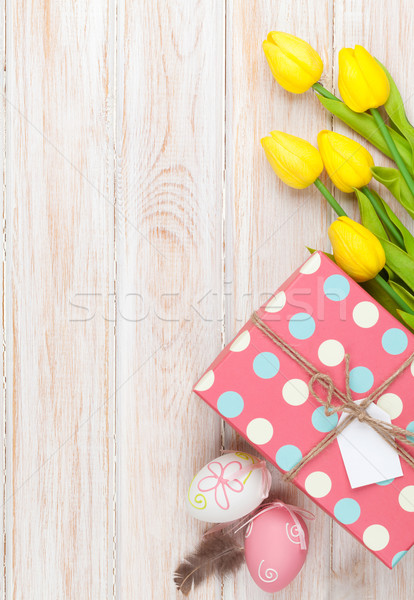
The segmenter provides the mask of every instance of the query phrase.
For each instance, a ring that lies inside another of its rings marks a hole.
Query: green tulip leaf
[[[402,135],[401,132],[395,123],[390,119],[388,121],[388,126],[394,130],[396,132],[401,135]]]
[[[372,116],[367,113],[357,113],[348,108],[342,101],[329,99],[317,94],[318,99],[327,110],[340,119],[354,130],[361,135],[384,154],[390,158],[392,157],[387,145]],[[410,145],[404,137],[393,129],[387,126],[390,134],[403,160],[411,171],[413,159]]]
[[[411,314],[403,311],[397,308],[397,312],[399,320],[403,322],[406,326],[413,331],[414,331],[414,315]]]
[[[323,252],[323,254],[333,261],[334,263],[335,261],[333,254],[327,253],[328,252]],[[314,254],[313,253],[318,251],[317,249],[309,248],[311,247],[306,247],[310,254]]]
[[[411,170],[414,168],[414,129],[408,120],[405,112],[403,100],[395,83],[387,69],[378,61],[386,74],[390,85],[390,94],[388,99],[384,106],[386,112],[391,120],[409,143],[412,154]]]
[[[388,265],[386,264],[384,267],[384,269],[388,277],[388,281],[394,280],[398,278],[397,277],[396,274],[392,271]]]
[[[374,178],[386,187],[394,196],[414,219],[414,199],[400,171],[392,168],[375,166],[371,168]]]
[[[363,225],[372,232],[375,236],[380,237],[387,239],[387,234],[385,229],[373,206],[367,196],[361,190],[355,189],[355,192],[357,197],[361,215],[361,220]]]
[[[414,295],[410,293],[407,289],[398,283],[393,281],[389,281],[389,283],[392,288],[405,302],[413,311],[414,309]]]
[[[407,285],[410,290],[414,290],[414,259],[390,241],[383,238],[379,238],[385,253],[387,266],[392,269],[403,282]]]
[[[402,235],[407,253],[414,258],[414,237],[411,233],[403,224],[391,209],[388,205],[385,200],[381,198],[378,194],[372,190],[372,193],[375,193],[378,199],[382,204],[389,218],[398,229]]]

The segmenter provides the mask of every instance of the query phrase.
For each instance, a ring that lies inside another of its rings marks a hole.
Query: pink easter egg
[[[299,573],[306,559],[309,535],[305,522],[299,514],[295,515],[301,526],[305,535],[306,549],[301,549],[300,538],[298,527],[289,511],[282,504],[263,511],[251,521],[245,535],[245,559],[250,574],[257,585],[263,590],[270,593],[279,591],[288,585]]]

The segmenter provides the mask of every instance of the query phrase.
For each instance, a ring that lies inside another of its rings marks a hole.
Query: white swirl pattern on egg
[[[286,533],[288,538],[292,543],[296,544],[300,544],[300,534],[298,526],[295,524],[291,526],[290,525],[289,523],[286,523]]]
[[[253,521],[251,521],[248,526],[245,533],[245,538],[248,538],[251,534],[253,527]]]
[[[264,569],[264,578],[261,573],[263,563],[266,561],[262,560],[259,565],[258,574],[260,580],[266,583],[271,583],[277,580],[278,578],[278,572],[274,569],[270,567]]]

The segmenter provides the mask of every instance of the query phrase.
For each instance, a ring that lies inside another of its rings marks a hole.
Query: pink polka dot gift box
[[[412,464],[414,435],[414,367],[412,360],[414,336],[323,253],[316,252],[304,263],[255,314],[232,341],[220,354],[195,386],[194,391],[281,472],[390,568],[394,567],[414,543],[414,469]],[[387,428],[406,430],[396,443]],[[379,420],[384,434],[375,430]]]

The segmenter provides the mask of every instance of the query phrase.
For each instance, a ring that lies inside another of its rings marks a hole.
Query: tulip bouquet
[[[288,91],[297,94],[313,89],[320,103],[328,110],[395,162],[395,168],[376,166],[370,153],[364,146],[346,136],[325,129],[317,135],[317,148],[307,141],[280,131],[272,131],[270,135],[262,139],[262,146],[273,169],[283,182],[296,189],[303,189],[314,184],[339,217],[332,223],[328,231],[333,250],[332,259],[357,282],[361,283],[374,298],[409,328],[414,329],[414,238],[387,203],[369,184],[373,178],[390,191],[410,217],[414,219],[414,128],[407,119],[401,96],[394,81],[383,65],[360,45],[354,49],[344,48],[339,53],[339,67],[338,86],[342,101],[326,89],[319,81],[323,71],[323,63],[317,52],[306,42],[292,35],[279,32],[271,32],[263,43],[263,49],[273,75],[277,82]],[[350,219],[320,179],[324,167],[335,186],[345,193],[355,193],[359,206],[362,225]],[[379,109],[381,105],[390,125],[385,123]]]

